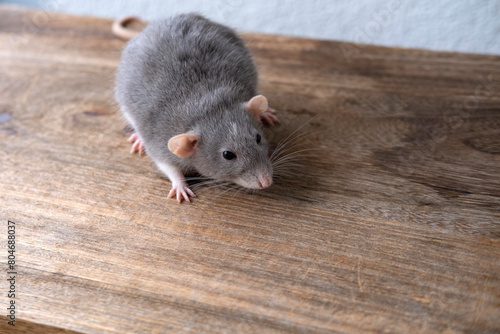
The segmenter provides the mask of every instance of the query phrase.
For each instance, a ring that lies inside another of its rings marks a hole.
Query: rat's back
[[[251,57],[243,42],[231,29],[194,14],[183,14],[170,19],[152,22],[136,37],[129,42],[122,55],[122,61],[117,73],[117,82],[116,97],[125,115],[139,133],[147,138],[143,126],[151,131],[151,119],[157,124],[167,122],[177,127],[186,127],[189,120],[200,115],[195,114],[202,112],[199,101],[203,101],[206,107],[207,99],[220,95],[233,100],[228,102],[245,102],[255,95],[257,83],[257,73]],[[174,125],[172,117],[176,120]]]

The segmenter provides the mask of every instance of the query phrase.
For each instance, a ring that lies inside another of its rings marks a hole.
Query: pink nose
[[[272,183],[272,179],[269,176],[265,175],[260,175],[258,179],[258,184],[259,188],[265,188],[269,187]]]

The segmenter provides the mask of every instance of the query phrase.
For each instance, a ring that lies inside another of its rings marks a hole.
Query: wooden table
[[[1,5],[0,36],[0,194],[1,244],[6,245],[8,219],[16,223],[16,329],[29,333],[108,333],[223,332],[239,333],[342,332],[396,332],[500,332],[500,57],[492,56],[377,47],[267,35],[243,34],[260,69],[260,90],[279,111],[282,124],[268,131],[274,144],[296,130],[295,159],[268,190],[250,193],[229,189],[200,187],[194,203],[181,205],[166,196],[171,186],[148,158],[129,155],[128,133],[113,98],[114,75],[124,43],[111,35],[110,20],[31,11]],[[7,251],[3,246],[1,308],[7,313]],[[0,331],[12,330],[3,316]]]

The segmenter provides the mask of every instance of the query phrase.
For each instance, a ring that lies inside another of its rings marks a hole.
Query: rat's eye
[[[236,158],[236,155],[232,152],[228,151],[224,151],[223,153],[223,157],[227,160],[231,160]]]
[[[258,145],[261,141],[261,135],[259,134],[256,135],[256,141]]]

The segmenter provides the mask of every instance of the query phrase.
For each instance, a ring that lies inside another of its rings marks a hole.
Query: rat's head
[[[246,188],[259,189],[269,187],[272,183],[273,172],[271,163],[268,157],[268,144],[262,133],[260,116],[268,109],[266,97],[258,95],[247,102],[236,106],[232,106],[229,110],[224,110],[211,118],[199,128],[187,133],[178,135],[170,139],[168,146],[171,152],[184,159],[189,159],[192,166],[202,175],[220,181],[231,181]]]

